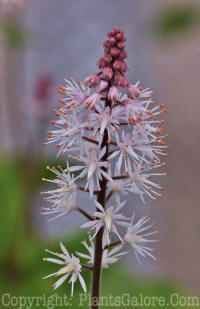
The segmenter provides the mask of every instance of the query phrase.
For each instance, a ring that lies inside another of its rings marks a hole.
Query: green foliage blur
[[[200,19],[200,12],[196,7],[192,5],[188,5],[184,4],[180,5],[174,4],[176,5],[171,5],[166,7],[159,11],[155,17],[152,25],[152,29],[154,34],[158,39],[163,41],[167,40],[168,41],[172,39],[177,37],[177,33],[179,36],[183,36],[190,30],[192,30],[193,26],[199,25]]]

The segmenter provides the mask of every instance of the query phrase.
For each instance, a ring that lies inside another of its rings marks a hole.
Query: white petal
[[[53,286],[54,286],[54,289],[56,289],[66,280],[69,275],[70,274],[67,274],[62,277],[57,281],[56,282]]]
[[[84,280],[80,273],[78,274],[80,283],[85,293],[86,293],[86,285]]]

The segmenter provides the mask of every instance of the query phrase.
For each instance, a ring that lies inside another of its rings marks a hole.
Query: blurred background
[[[200,66],[200,0],[147,0],[100,0],[67,1],[63,0],[0,0],[0,164],[0,185],[1,207],[0,240],[0,288],[1,292],[16,295],[38,296],[43,294],[50,295],[54,292],[51,288],[52,280],[44,281],[40,277],[56,270],[54,266],[42,262],[43,250],[47,247],[53,251],[58,251],[58,240],[62,240],[67,247],[75,251],[80,248],[80,240],[87,237],[86,233],[79,233],[79,224],[85,221],[76,214],[49,224],[45,218],[39,216],[42,203],[39,192],[44,190],[45,185],[41,183],[41,177],[50,177],[44,166],[62,163],[56,156],[55,146],[42,147],[42,143],[48,129],[50,119],[54,119],[53,111],[58,101],[57,86],[63,83],[64,78],[72,76],[77,80],[97,71],[96,63],[103,53],[102,43],[106,38],[106,33],[115,26],[122,28],[127,36],[129,79],[135,82],[139,79],[144,86],[148,86],[155,90],[155,100],[165,103],[167,110],[165,127],[168,134],[171,148],[166,168],[167,176],[162,182],[166,189],[162,198],[153,203],[149,200],[144,206],[139,198],[130,197],[128,202],[130,210],[136,209],[137,216],[150,212],[160,232],[157,250],[158,262],[142,260],[142,265],[137,264],[132,254],[119,265],[113,266],[103,274],[103,295],[118,295],[122,293],[170,296],[174,291],[186,295],[200,295],[200,210],[199,195],[200,183],[199,179],[200,165],[200,130],[199,126],[200,110],[199,96]],[[56,292],[60,295],[68,293],[68,288],[64,285]],[[87,198],[84,193],[78,197],[87,204]],[[76,296],[72,301],[74,308],[78,307]]]

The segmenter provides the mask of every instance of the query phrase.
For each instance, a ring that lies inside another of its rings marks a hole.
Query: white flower
[[[45,208],[43,206],[41,214],[44,215],[55,215],[54,217],[49,220],[50,221],[66,215],[73,210],[77,209],[76,197],[77,193],[77,186],[74,182],[74,178],[72,174],[72,177],[69,172],[65,171],[64,172],[60,166],[59,167],[60,171],[59,171],[53,167],[53,168],[48,167],[47,165],[47,169],[52,171],[58,177],[55,179],[51,179],[53,180],[43,178],[43,182],[44,181],[50,182],[56,184],[58,188],[50,191],[42,192],[40,193],[48,196],[42,199],[50,203],[50,206]],[[67,166],[69,170],[69,166],[67,162]]]
[[[130,180],[129,180],[127,175],[127,179],[116,179],[113,180],[108,182],[108,187],[110,191],[109,195],[110,194],[113,192],[115,194],[116,202],[118,203],[120,199],[120,194],[124,194],[127,195],[131,190]],[[120,176],[118,177],[120,178]]]
[[[131,188],[130,189],[133,193],[138,194],[139,194],[144,203],[145,203],[143,195],[147,195],[151,197],[154,201],[155,200],[157,195],[159,197],[163,195],[155,190],[163,190],[164,188],[159,185],[151,180],[152,176],[159,176],[166,175],[166,173],[150,173],[151,170],[165,165],[165,163],[160,164],[156,165],[146,165],[142,166],[142,161],[139,166],[135,164],[134,167],[134,171],[133,173],[129,175],[130,179]]]
[[[108,159],[112,159],[118,157],[117,161],[116,162],[116,168],[117,172],[120,172],[124,162],[125,173],[130,173],[130,169],[132,165],[132,160],[137,162],[139,160],[139,156],[138,155],[134,150],[133,145],[133,141],[131,138],[130,134],[125,134],[124,130],[122,133],[122,141],[121,143],[118,136],[116,136],[116,137],[118,149],[114,151],[113,152],[109,157]]]
[[[158,233],[158,231],[150,231],[153,226],[152,224],[147,224],[150,220],[151,219],[149,215],[145,215],[147,216],[141,218],[137,223],[133,224],[134,217],[133,215],[132,226],[128,227],[126,235],[124,237],[124,241],[128,243],[133,247],[137,259],[139,262],[139,257],[140,255],[144,257],[146,256],[150,256],[151,258],[156,260],[155,256],[152,254],[156,251],[150,247],[149,248],[149,244],[156,242],[158,240],[152,239],[152,236]]]
[[[69,78],[71,79],[65,80],[66,84],[64,87],[60,86],[59,85],[58,89],[61,94],[64,94],[68,96],[64,99],[62,99],[61,98],[60,103],[64,104],[63,109],[65,110],[69,110],[73,108],[79,108],[83,107],[82,104],[86,99],[89,96],[90,90],[84,83],[80,82],[79,83],[79,84],[76,83],[73,78]]]
[[[111,112],[109,107],[106,107],[105,109],[100,106],[97,107],[97,112],[92,113],[89,118],[88,120],[93,129],[93,134],[99,138],[100,138],[99,142],[101,143],[105,130],[107,129],[108,135],[109,140],[111,140],[111,136],[116,134],[119,130],[119,115],[120,111],[119,108],[113,108]]]
[[[122,252],[118,252],[122,249],[123,246],[121,245],[119,246],[118,246],[113,249],[104,249],[102,257],[102,268],[108,268],[109,266],[109,265],[113,264],[118,261],[121,257],[122,256],[128,254],[128,252],[126,251]],[[82,242],[82,243],[87,250],[88,252],[88,254],[81,253],[77,252],[77,255],[80,255],[78,256],[88,260],[87,264],[94,265],[94,254],[95,250],[93,241],[91,239],[90,242],[91,246],[88,246],[87,242],[85,241]]]
[[[168,147],[162,144],[158,145],[155,144],[156,140],[150,139],[145,131],[141,131],[139,127],[135,127],[131,134],[127,134],[123,131],[121,137],[122,141],[120,141],[118,136],[116,136],[118,150],[114,150],[112,154],[108,158],[109,160],[117,157],[115,168],[117,172],[121,171],[124,164],[125,174],[131,174],[133,169],[133,164],[140,165],[141,159],[147,164],[151,165],[153,163],[159,163],[160,161],[158,154],[162,155],[166,155],[165,150]]]
[[[63,155],[66,151],[72,150],[74,150],[70,148],[74,145],[76,146],[78,145],[80,147],[85,130],[85,129],[88,125],[88,123],[83,121],[80,117],[79,115],[78,117],[74,111],[72,114],[68,115],[64,115],[63,113],[59,113],[59,119],[56,121],[51,123],[57,128],[59,128],[57,130],[53,130],[48,132],[48,140],[47,138],[44,144],[47,144],[55,142],[57,142],[56,146],[59,150],[58,155],[61,154]]]
[[[90,194],[91,198],[95,189],[95,184],[97,185],[97,189],[100,190],[100,186],[99,181],[102,180],[102,176],[103,176],[108,179],[111,179],[107,172],[104,171],[103,168],[105,169],[109,166],[108,165],[107,161],[101,161],[106,152],[106,147],[105,147],[100,151],[99,155],[95,149],[93,149],[89,152],[89,150],[86,154],[86,157],[81,156],[75,158],[84,163],[84,165],[80,166],[73,166],[69,168],[69,172],[81,171],[80,175],[76,177],[78,178],[82,178],[86,176],[87,176],[87,182],[85,188],[85,189],[89,189]]]
[[[43,258],[44,261],[48,261],[56,264],[63,265],[65,266],[61,268],[58,271],[47,276],[43,277],[43,279],[49,278],[49,277],[53,276],[58,277],[56,276],[62,275],[62,277],[53,285],[54,289],[58,288],[59,286],[67,280],[69,276],[71,276],[70,280],[68,282],[72,284],[71,291],[71,296],[73,296],[74,287],[74,283],[79,279],[79,281],[85,293],[86,291],[86,287],[85,282],[83,278],[80,273],[82,267],[80,263],[80,260],[72,255],[70,255],[64,245],[60,242],[60,244],[62,252],[61,254],[55,253],[48,250],[44,250],[47,252],[51,254],[56,256],[58,258]]]
[[[95,233],[92,237],[92,240],[103,226],[104,229],[102,243],[103,249],[107,244],[109,247],[110,243],[110,234],[111,232],[117,235],[118,237],[121,241],[123,244],[123,241],[117,230],[116,224],[118,226],[128,227],[131,224],[123,221],[127,220],[131,220],[123,215],[124,214],[118,213],[125,204],[127,202],[125,201],[121,203],[117,206],[112,205],[105,210],[102,206],[101,204],[96,201],[95,200],[96,205],[99,210],[100,211],[94,212],[93,216],[97,218],[96,219],[92,221],[86,223],[81,226],[81,228],[86,228],[90,227],[92,231],[93,230],[95,229]]]

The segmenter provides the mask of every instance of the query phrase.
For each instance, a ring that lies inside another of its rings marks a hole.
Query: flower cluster
[[[50,220],[67,215],[74,210],[79,211],[89,220],[80,227],[90,229],[90,235],[91,247],[84,241],[83,243],[89,254],[77,252],[78,256],[87,260],[93,272],[95,266],[106,268],[111,264],[118,261],[119,257],[128,253],[128,251],[121,251],[123,245],[131,245],[138,260],[140,256],[148,256],[154,259],[154,250],[149,245],[156,240],[151,237],[158,232],[151,230],[153,225],[148,223],[150,219],[148,215],[135,222],[135,216],[130,218],[120,211],[125,208],[126,201],[122,201],[127,194],[138,194],[145,203],[145,197],[149,197],[153,200],[161,196],[164,188],[152,179],[155,176],[166,175],[159,170],[166,164],[160,159],[167,156],[168,147],[165,143],[167,136],[163,131],[162,125],[164,121],[161,117],[166,111],[161,103],[156,104],[152,98],[152,91],[148,88],[141,87],[138,82],[130,84],[125,74],[127,70],[125,44],[126,39],[122,30],[115,28],[108,33],[108,39],[104,43],[104,55],[98,62],[99,72],[87,77],[82,81],[76,82],[71,78],[66,81],[64,86],[58,86],[58,92],[63,95],[58,108],[55,112],[57,119],[51,121],[53,128],[49,133],[43,144],[55,143],[58,150],[58,155],[66,155],[69,161],[73,158],[73,165],[68,161],[65,169],[48,168],[57,176],[54,180],[42,179],[53,183],[58,187],[50,191],[43,192],[45,201],[51,204],[43,209],[41,213],[47,215],[54,215]],[[65,250],[66,256],[58,255],[61,259],[64,258],[65,267],[53,275],[65,274],[56,284],[57,288],[72,273],[72,280],[72,286],[78,277],[84,290],[85,286],[80,275],[81,265],[79,259],[72,257]],[[90,214],[78,206],[76,199],[79,190],[88,192],[96,207],[96,212],[88,210]],[[100,235],[101,245],[94,246],[93,239],[97,239],[97,235]],[[101,262],[99,266],[95,263],[96,256],[101,255]],[[96,251],[98,246],[100,252]]]

